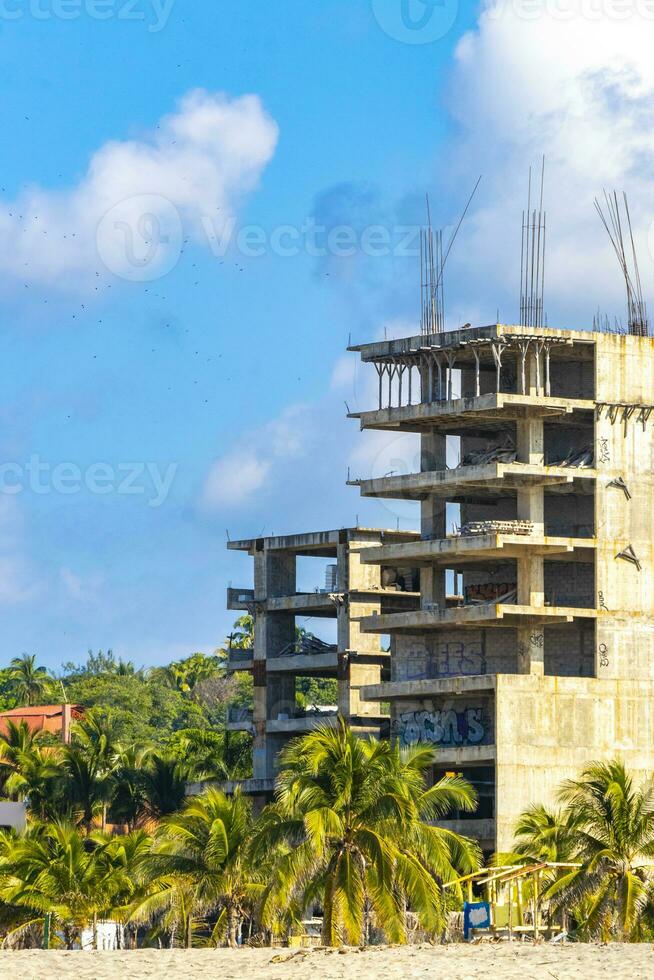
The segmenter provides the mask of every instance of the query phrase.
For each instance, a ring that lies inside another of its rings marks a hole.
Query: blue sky
[[[140,663],[158,663],[221,643],[234,616],[224,609],[226,585],[250,585],[248,561],[225,550],[225,539],[362,523],[416,526],[413,510],[363,501],[345,483],[348,465],[361,476],[399,455],[411,466],[413,449],[368,439],[344,413],[372,402],[369,383],[343,354],[350,335],[356,342],[415,327],[417,260],[397,247],[404,228],[424,220],[424,193],[429,191],[437,225],[454,221],[479,172],[485,178],[454,257],[445,295],[451,324],[515,318],[514,260],[527,167],[551,151],[560,241],[549,294],[552,317],[591,317],[598,303],[619,314],[620,294],[597,271],[607,259],[590,213],[595,178],[636,183],[645,235],[651,201],[651,149],[640,125],[652,84],[649,54],[639,39],[631,46],[634,75],[616,69],[618,50],[642,35],[639,23],[575,21],[563,37],[557,18],[487,17],[476,4],[409,0],[409,12],[442,35],[413,44],[400,23],[402,0],[238,0],[137,0],[3,0],[0,9],[3,157],[0,197],[0,327],[3,379],[0,407],[0,597],[5,659],[28,650],[52,667],[106,646]],[[344,224],[355,237],[354,254],[317,255],[282,229],[304,229],[311,220],[327,230]],[[124,263],[118,225],[149,248],[152,212],[163,245],[152,266]],[[361,235],[373,226],[383,228],[392,245],[383,257],[361,254]],[[597,172],[597,160],[618,122],[624,151]],[[242,228],[255,229],[258,256],[235,243]],[[590,128],[594,145],[574,150],[582,119]],[[219,255],[211,233],[231,227],[233,237]],[[588,213],[575,206],[587,191]]]

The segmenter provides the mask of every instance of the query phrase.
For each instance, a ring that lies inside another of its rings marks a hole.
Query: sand
[[[466,980],[496,978],[500,980],[567,979],[581,980],[654,977],[654,946],[650,944],[562,945],[484,942],[478,945],[428,946],[335,951],[305,951],[258,949],[226,950],[85,952],[35,951],[0,952],[0,977],[10,980],[143,980],[151,978],[170,980],[193,978],[225,980],[320,980],[324,978],[354,978],[358,980],[404,980],[408,977],[428,977],[432,980]]]

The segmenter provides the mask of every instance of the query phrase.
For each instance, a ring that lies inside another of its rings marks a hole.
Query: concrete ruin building
[[[382,604],[358,623],[362,635],[391,637],[390,675],[356,692],[373,706],[390,702],[392,735],[405,744],[426,742],[439,748],[434,780],[449,770],[463,773],[479,790],[479,812],[450,822],[449,826],[478,838],[486,850],[510,848],[516,816],[533,802],[553,803],[557,786],[592,760],[621,757],[637,779],[654,771],[654,339],[642,336],[497,325],[380,341],[352,348],[378,375],[378,406],[356,414],[362,429],[418,434],[421,471],[354,481],[364,497],[416,500],[420,507],[421,535],[402,540],[392,536],[358,552],[363,568],[420,569],[420,605],[391,611]],[[446,595],[456,584],[455,604]]]
[[[253,559],[253,588],[228,589],[228,608],[253,615],[254,648],[229,650],[228,670],[252,672],[254,683],[253,710],[235,707],[228,711],[227,730],[251,732],[253,739],[253,778],[245,781],[243,788],[263,802],[272,794],[280,750],[290,738],[307,732],[322,724],[334,724],[339,714],[361,735],[388,734],[388,717],[377,700],[360,698],[363,687],[378,684],[389,676],[389,655],[378,633],[361,633],[360,624],[365,617],[393,615],[420,609],[418,573],[404,563],[399,571],[389,565],[367,564],[361,559],[368,550],[409,543],[420,536],[416,532],[358,528],[353,528],[229,542],[229,549],[248,553]],[[296,682],[304,676],[337,679],[337,704],[300,706]],[[331,644],[313,636],[312,622],[334,619],[336,627]],[[305,562],[304,577],[317,584],[311,592],[299,589],[298,563]]]

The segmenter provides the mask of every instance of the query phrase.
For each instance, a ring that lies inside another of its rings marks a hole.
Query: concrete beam
[[[576,618],[586,618],[595,619],[599,616],[596,609],[543,606],[532,606],[504,603],[490,603],[481,605],[473,605],[447,609],[430,610],[366,617],[361,624],[361,628],[365,631],[384,634],[399,631],[415,631],[447,628],[453,626],[477,628],[481,626],[491,627],[495,625],[514,626],[521,624],[532,626],[549,623],[562,623],[569,622]]]
[[[466,560],[516,558],[527,553],[541,554],[548,557],[562,556],[569,561],[572,553],[580,551],[586,560],[591,560],[597,540],[588,538],[555,537],[536,535],[486,534],[482,535],[456,536],[435,540],[419,540],[407,544],[391,545],[368,549],[362,557],[363,563],[399,566],[414,566],[424,564],[443,564],[450,568],[449,563],[455,560],[460,563]]]

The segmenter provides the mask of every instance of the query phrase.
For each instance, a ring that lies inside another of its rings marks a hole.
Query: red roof
[[[8,730],[7,722],[12,722],[17,725],[24,721],[32,732],[43,730],[58,734],[62,734],[64,710],[67,706],[70,710],[70,719],[75,720],[83,716],[83,708],[79,705],[42,705],[17,707],[0,713],[0,734],[6,734]]]

